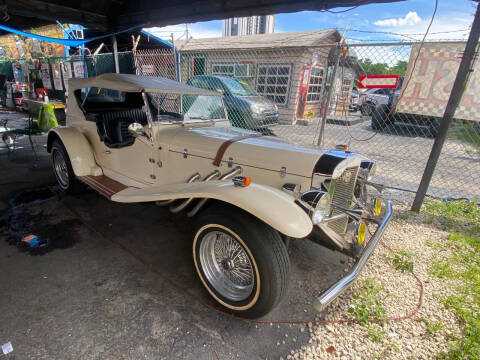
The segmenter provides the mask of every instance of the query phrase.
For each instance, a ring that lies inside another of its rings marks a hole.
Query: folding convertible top
[[[204,89],[194,87],[169,79],[161,77],[143,76],[128,74],[107,73],[95,77],[83,78],[73,78],[69,79],[69,88],[74,89],[78,89],[94,87],[109,89],[127,92],[146,92],[169,93],[178,94],[201,95],[205,95],[222,96],[217,92],[211,91]]]

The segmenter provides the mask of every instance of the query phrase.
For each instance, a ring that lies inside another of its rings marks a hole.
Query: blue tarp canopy
[[[143,25],[133,27],[120,31],[113,33],[98,36],[88,39],[65,39],[49,37],[35,34],[28,32],[23,31],[8,27],[4,25],[0,25],[0,29],[8,32],[27,37],[49,42],[55,43],[67,46],[76,47],[80,46],[86,43],[111,36],[143,27]]]

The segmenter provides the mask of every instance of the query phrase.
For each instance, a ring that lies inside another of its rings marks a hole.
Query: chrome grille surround
[[[353,200],[355,186],[358,174],[359,166],[346,168],[340,177],[336,179],[332,179],[329,191],[332,203],[347,209],[351,208]],[[345,235],[348,223],[348,217],[345,217],[329,222],[328,225],[331,229],[340,235]],[[339,210],[334,208],[331,215],[333,216],[343,213]]]

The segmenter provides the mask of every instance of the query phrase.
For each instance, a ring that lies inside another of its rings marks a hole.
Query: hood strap
[[[220,147],[218,149],[215,158],[213,162],[213,165],[219,167],[221,163],[224,154],[228,147],[235,142],[250,138],[255,138],[263,136],[265,136],[261,133],[253,133],[255,134],[251,134],[240,136],[235,137],[228,140],[222,143]]]

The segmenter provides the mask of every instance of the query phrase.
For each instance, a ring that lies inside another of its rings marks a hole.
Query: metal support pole
[[[331,79],[330,86],[328,90],[327,99],[323,113],[321,121],[321,126],[317,142],[317,146],[323,145],[326,120],[328,113],[328,109],[330,105],[336,81],[336,75],[340,57],[340,49],[341,45],[338,43],[334,51],[334,66],[333,70],[331,74]]]
[[[472,67],[475,60],[476,52],[480,34],[480,3],[477,8],[472,26],[453,86],[443,117],[428,160],[412,206],[412,211],[418,212],[422,205],[440,155],[456,110],[461,101],[465,89],[467,85],[469,74],[474,71]]]
[[[174,35],[175,34],[171,33],[172,45],[173,56],[175,71],[175,76],[177,81],[180,81],[179,75],[178,58],[177,60],[178,55],[176,45],[175,47]]]
[[[118,73],[120,72],[119,69],[118,53],[117,46],[117,40],[115,34],[113,37],[112,35],[113,51],[113,55],[115,67],[115,72]]]
[[[50,59],[51,58],[47,58],[47,60],[50,76],[51,85],[52,95],[52,100],[55,96],[55,92],[56,90],[54,82],[53,74],[53,70],[52,65]]]

